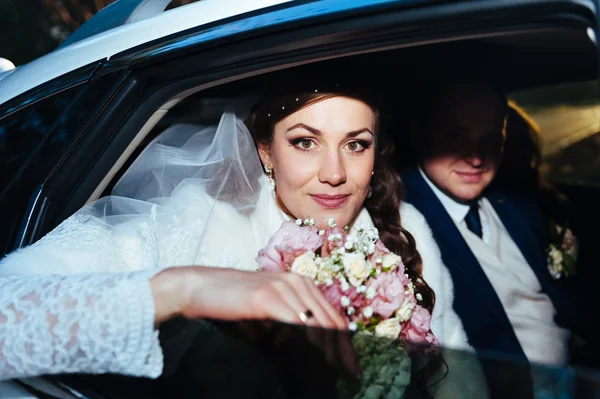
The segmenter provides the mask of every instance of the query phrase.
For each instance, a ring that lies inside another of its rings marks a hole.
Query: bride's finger
[[[255,320],[257,319],[298,325],[303,323],[300,318],[298,309],[306,309],[306,305],[301,303],[289,285],[282,278],[274,278],[266,282],[261,282],[260,286],[256,287],[250,292],[236,301],[236,307],[240,309],[240,300],[244,305],[244,318]]]
[[[273,283],[273,287],[278,291],[280,300],[284,303],[291,309],[295,316],[292,319],[291,323],[296,324],[304,324],[309,326],[324,327],[328,324],[327,320],[323,318],[322,314],[315,314],[313,310],[310,308],[303,295],[299,293],[294,284],[292,280],[297,276],[289,277],[292,275],[282,274],[283,278]]]
[[[325,298],[321,291],[308,279],[305,279],[304,281],[307,292],[308,298],[325,313],[332,324],[332,328],[340,329],[343,330],[347,329],[347,325],[342,315],[337,312],[333,307]]]
[[[329,305],[318,291],[316,296],[314,285],[310,279],[297,275],[289,274],[289,280],[295,291],[305,304],[312,315],[311,317],[315,318],[319,326],[325,328],[332,329],[336,328],[336,321],[326,309]]]

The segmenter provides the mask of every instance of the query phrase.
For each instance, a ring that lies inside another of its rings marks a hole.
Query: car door
[[[57,81],[51,82],[5,104],[0,107],[0,146],[2,169],[0,188],[0,206],[3,210],[0,234],[0,245],[4,253],[30,243],[37,224],[43,220],[43,214],[52,200],[46,193],[45,184],[63,158],[110,96],[111,91],[119,84],[118,74],[107,75],[102,79],[90,82],[91,76],[97,65],[95,64],[81,70],[75,71]]]
[[[355,2],[324,1],[293,4],[264,14],[259,13],[197,29],[119,54],[103,64],[96,70],[87,83],[91,87],[96,84],[106,90],[91,111],[86,107],[85,122],[77,124],[76,140],[72,141],[34,196],[27,197],[30,205],[18,224],[20,233],[15,238],[16,245],[35,241],[87,202],[103,194],[124,164],[130,159],[132,147],[156,112],[168,109],[186,90],[207,89],[277,69],[351,54],[376,52],[448,41],[546,28],[550,25],[571,25],[579,29],[595,29],[595,15],[588,5],[572,1],[433,2],[403,1],[379,1],[366,5]],[[97,384],[87,381],[77,389],[95,391],[111,391],[110,397],[119,397],[135,391],[134,382],[129,388],[123,385],[103,386],[103,380],[94,379]],[[543,71],[537,79],[554,79],[549,71]],[[566,76],[574,66],[565,65],[559,72]],[[76,386],[77,382],[69,378],[69,384]],[[583,66],[585,74],[589,67]]]

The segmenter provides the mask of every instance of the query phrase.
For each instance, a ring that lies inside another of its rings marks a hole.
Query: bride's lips
[[[331,209],[338,208],[343,205],[345,201],[349,198],[349,195],[333,195],[319,194],[311,195],[312,199],[320,205],[325,208]]]
[[[482,178],[484,173],[483,171],[473,172],[460,172],[456,171],[457,176],[464,182],[469,183],[478,183],[480,182]]]

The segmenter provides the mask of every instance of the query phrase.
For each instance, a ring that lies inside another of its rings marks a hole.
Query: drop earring
[[[367,194],[367,198],[371,198],[372,196],[372,191],[373,191],[371,186],[369,186],[369,189]],[[374,171],[373,170],[371,174],[372,176],[374,175]]]
[[[270,166],[266,165],[264,167],[265,172],[267,173],[270,187],[274,190],[275,188],[275,181],[273,177],[273,170]]]

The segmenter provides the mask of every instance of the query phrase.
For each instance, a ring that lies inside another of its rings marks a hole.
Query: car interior
[[[599,118],[600,88],[598,84],[598,58],[595,38],[589,30],[566,28],[550,28],[543,30],[492,35],[488,37],[412,46],[344,57],[308,65],[325,69],[352,68],[358,79],[365,79],[383,95],[391,116],[388,126],[396,140],[396,160],[399,169],[412,159],[407,144],[408,124],[420,97],[430,91],[437,82],[452,76],[479,76],[493,79],[503,87],[512,103],[519,107],[539,128],[539,147],[542,157],[539,167],[544,179],[567,194],[579,213],[587,215],[576,220],[587,221],[583,227],[593,237],[598,214],[592,206],[600,195],[600,176],[591,165],[598,164]],[[269,74],[244,79],[203,90],[192,87],[169,99],[152,114],[88,200],[92,201],[101,196],[110,194],[110,190],[147,144],[169,127],[179,123],[206,125],[217,123],[223,103],[235,99],[237,103],[245,99],[248,105],[260,92],[261,85]]]
[[[384,97],[391,116],[386,126],[395,138],[397,167],[400,171],[412,159],[407,144],[410,118],[421,97],[442,80],[457,75],[491,77],[505,89],[511,102],[522,111],[522,117],[536,126],[538,136],[534,138],[540,154],[539,171],[544,182],[561,198],[567,198],[565,209],[573,229],[580,238],[582,265],[597,265],[600,260],[600,251],[594,239],[600,235],[600,211],[597,206],[600,201],[600,94],[598,52],[594,32],[576,25],[559,27],[549,24],[547,28],[524,29],[449,40],[436,40],[393,46],[388,49],[347,55],[330,60],[315,60],[293,68],[345,68],[377,89]],[[113,186],[149,143],[168,128],[177,124],[189,123],[201,126],[218,122],[224,104],[232,100],[247,107],[259,93],[268,74],[244,77],[209,88],[189,87],[163,101],[163,105],[155,109],[112,167],[89,197],[88,203],[109,194]],[[104,391],[107,397],[121,397],[137,389],[145,389],[150,397],[168,397],[173,386],[183,383],[185,393],[198,393],[193,380],[201,381],[189,358],[175,365],[173,376],[163,379],[160,384],[138,379],[114,377],[112,385],[103,383],[108,377],[66,377],[57,381],[90,394]],[[177,331],[183,331],[176,321],[162,333],[183,340]],[[600,278],[598,270],[584,270],[594,282]],[[589,303],[597,303],[596,293],[590,292]],[[217,391],[212,392],[207,388],[206,397],[217,397]],[[271,378],[267,373],[262,377],[265,381]],[[194,345],[193,339],[186,344]]]

